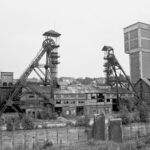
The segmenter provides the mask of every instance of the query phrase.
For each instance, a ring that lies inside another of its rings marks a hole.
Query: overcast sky
[[[0,0],[0,71],[8,71],[14,72],[15,78],[18,78],[36,55],[40,48],[43,40],[42,33],[48,30],[53,29],[62,34],[60,42],[59,55],[60,53],[60,64],[58,67],[58,76],[85,77],[99,77],[104,76],[103,67],[104,60],[103,59],[104,54],[101,50],[104,45],[111,45],[115,50],[115,54],[127,74],[129,74],[129,55],[124,53],[124,47],[123,28],[139,21],[150,24],[150,0],[52,0]]]

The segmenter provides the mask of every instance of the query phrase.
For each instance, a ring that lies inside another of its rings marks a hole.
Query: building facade
[[[135,85],[135,89],[138,94],[144,102],[146,102],[150,107],[150,80],[145,78],[140,78],[142,79],[139,79]]]
[[[111,113],[112,113],[114,105],[117,99],[117,95],[116,90],[111,90],[110,87],[106,86],[102,89],[102,87],[98,88],[88,87],[85,88],[81,87],[80,88],[75,86],[76,87],[68,87],[65,89],[59,89],[55,91],[54,97],[54,101],[55,111],[58,115],[69,116],[75,116],[86,115],[91,116],[89,115],[99,114],[102,112],[106,114]],[[21,98],[22,106],[22,107],[28,115],[29,114],[35,114],[35,117],[38,112],[42,111],[44,103],[44,99],[31,91],[24,91],[24,93]],[[132,97],[133,93],[122,90],[124,91],[120,92],[120,97],[125,98],[127,98]],[[44,93],[47,97],[50,97],[49,88],[43,87],[37,87],[40,91]],[[44,89],[44,90],[41,89],[45,88]]]

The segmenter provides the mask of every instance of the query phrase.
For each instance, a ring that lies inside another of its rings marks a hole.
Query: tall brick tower
[[[139,22],[124,28],[125,53],[129,54],[130,62],[130,71],[131,81],[132,83],[136,83],[137,82],[139,78],[150,78],[150,25],[143,23]]]

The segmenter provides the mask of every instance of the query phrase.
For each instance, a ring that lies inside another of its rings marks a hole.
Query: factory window
[[[100,98],[104,99],[104,94],[100,93],[98,95],[97,93],[97,98]]]
[[[116,97],[116,94],[112,94],[109,96],[113,97]]]
[[[28,94],[33,94],[33,92],[29,91]]]
[[[30,98],[34,98],[36,96],[32,95],[27,96]]]
[[[91,99],[91,94],[87,94],[87,99]]]
[[[55,98],[61,98],[61,96],[62,95],[59,94],[55,95]]]
[[[71,101],[71,104],[75,104],[75,101]]]
[[[78,97],[81,98],[85,98],[86,96],[86,94],[78,94]]]
[[[7,82],[5,82],[4,81],[3,86],[7,86]]]
[[[91,94],[91,99],[96,99],[96,94]]]
[[[108,93],[104,95],[107,97],[110,97],[110,94]]]
[[[98,112],[96,111],[98,110],[94,109],[92,110],[92,114],[94,114]]]
[[[110,99],[107,99],[108,104],[110,101]]]
[[[72,98],[76,98],[76,94],[72,94],[70,95]]]
[[[79,104],[84,103],[84,101],[80,101],[77,103],[81,103]]]
[[[97,102],[104,102],[104,99],[100,98],[101,99],[97,99]]]
[[[63,94],[63,96],[62,94],[63,98],[67,98],[71,96],[68,94]]]
[[[61,104],[61,100],[56,100],[56,104]]]
[[[10,83],[9,81],[8,86],[12,86],[13,85],[11,81]]]
[[[68,101],[64,101],[64,104],[68,104],[69,102]]]

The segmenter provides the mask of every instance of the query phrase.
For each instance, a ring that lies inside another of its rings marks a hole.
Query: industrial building
[[[150,95],[150,79],[150,70],[149,66],[150,62],[150,25],[143,23],[139,22],[125,28],[124,27],[125,48],[125,53],[129,54],[130,60],[130,74],[131,82],[129,79],[114,54],[114,49],[110,46],[104,46],[102,50],[105,54],[104,60],[106,60],[105,67],[106,78],[101,81],[102,84],[96,85],[98,86],[93,85],[71,84],[70,80],[75,81],[71,78],[65,78],[66,83],[59,84],[57,78],[57,68],[59,55],[58,54],[58,38],[62,35],[52,30],[44,33],[43,35],[45,39],[40,50],[37,55],[18,80],[14,84],[13,73],[11,72],[1,72],[0,93],[0,116],[2,113],[10,111],[10,107],[15,111],[25,113],[34,117],[37,117],[37,114],[41,112],[45,107],[49,107],[59,115],[67,116],[90,115],[98,114],[102,112],[107,113],[111,113],[117,109],[119,102],[122,98],[128,99],[135,96],[141,100],[149,101]],[[36,73],[40,79],[40,81],[32,82],[27,79],[32,71]],[[46,57],[45,64],[41,64],[40,60],[44,55],[44,53]]]
[[[138,80],[135,85],[135,88],[138,93],[144,102],[146,102],[150,107],[150,80],[145,78],[142,78]]]
[[[6,99],[8,94],[12,88],[13,86],[13,80],[14,82],[13,76],[13,72],[1,72],[0,75],[0,104]]]
[[[145,23],[138,22],[125,28],[124,29],[125,50],[125,53],[129,54],[130,64],[130,73],[131,81],[134,85],[136,91],[142,101],[145,101],[150,107],[150,25]]]
[[[102,112],[105,113],[112,113],[113,109],[113,104],[116,102],[117,94],[115,89],[111,89],[110,86],[103,86],[103,89],[98,87],[88,86],[82,86],[74,85],[72,86],[66,86],[66,88],[60,89],[62,88],[58,89],[54,92],[54,101],[55,111],[58,115],[69,116],[90,115],[98,114]],[[31,91],[29,91],[25,90],[22,97],[21,98],[22,108],[26,110],[25,112],[28,114],[32,114],[36,115],[38,112],[42,111],[42,106],[43,108],[44,101],[43,97],[40,97]],[[30,88],[31,86],[37,89],[41,92],[47,97],[50,97],[50,92],[48,87],[41,86],[38,84],[30,84]],[[121,97],[124,98],[128,98],[133,97],[133,93],[123,89],[119,91]]]
[[[57,77],[57,65],[59,64],[58,59],[59,58],[58,51],[59,46],[58,41],[59,43],[59,38],[61,34],[53,30],[49,30],[51,31],[48,31],[43,34],[44,38],[44,40],[41,48],[37,54],[26,69],[25,70],[18,80],[17,80],[15,84],[11,86],[10,90],[9,91],[5,93],[5,97],[3,97],[3,93],[1,93],[2,95],[0,102],[0,116],[5,112],[10,111],[10,107],[13,111],[20,113],[18,114],[23,114],[25,110],[21,109],[21,103],[20,98],[21,100],[22,92],[23,88],[28,88],[27,84],[27,80],[30,74],[34,71],[36,74],[40,79],[43,86],[48,86],[50,91],[50,98],[45,97],[42,93],[42,92],[32,88],[32,91],[46,99],[46,101],[44,101],[44,105],[47,105],[51,107],[52,111],[54,107],[54,89],[58,88]],[[6,75],[2,73],[1,75],[2,80],[1,81],[3,86],[10,86],[10,85],[9,81],[10,77],[7,73]],[[45,58],[45,60],[44,65],[41,60],[43,58]],[[5,82],[5,80],[8,80],[8,83]],[[31,86],[30,89],[31,91]]]
[[[61,83],[60,88],[57,88],[54,92],[54,107],[55,111],[58,115],[69,116],[90,115],[98,114],[102,112],[105,113],[112,113],[117,97],[117,93],[116,89],[112,89],[109,85],[103,84],[100,86],[87,85],[75,84],[69,85],[65,85]],[[44,104],[46,103],[47,99],[50,99],[51,92],[50,90],[50,86],[47,86],[41,85],[41,82],[33,82],[32,83],[30,79],[27,83],[25,88],[22,88],[22,93],[20,99],[20,107],[23,111],[25,113],[34,117],[37,117],[37,114],[41,112],[44,108]],[[1,85],[0,90],[1,94],[1,100],[6,98],[5,97],[5,92],[7,96],[7,94],[12,88],[13,87],[8,85],[9,82],[13,83],[13,73],[6,73],[5,74],[5,78],[2,78],[1,79]],[[124,89],[120,89],[119,94],[120,92],[120,97],[125,98],[129,98],[133,96],[133,93],[128,91]],[[2,83],[4,83],[4,79],[6,84],[3,85]],[[2,75],[3,77],[4,73],[1,73],[1,77]],[[9,108],[6,112],[10,110]],[[11,78],[9,78],[11,74]],[[6,85],[7,83],[7,86],[3,86]]]
[[[130,64],[130,73],[131,81],[132,83],[136,83],[140,78],[150,78],[150,66],[149,68],[150,62],[150,25],[143,23],[139,22],[124,28],[125,52],[125,53],[129,54]]]

